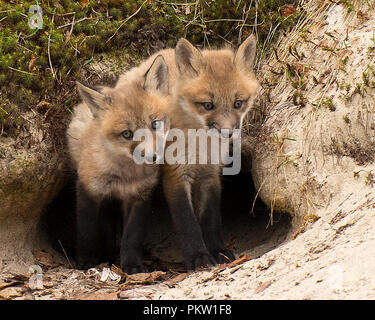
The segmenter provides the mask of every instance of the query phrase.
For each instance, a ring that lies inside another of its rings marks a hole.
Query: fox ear
[[[90,109],[95,118],[100,110],[104,110],[106,105],[110,104],[111,101],[110,98],[103,94],[96,88],[90,86],[79,81],[76,81],[78,91],[80,96]]]
[[[158,55],[153,62],[151,66],[145,75],[144,89],[148,91],[154,91],[159,92],[163,94],[168,94],[168,90],[169,86],[168,81],[169,77],[168,76],[168,67],[162,55]]]
[[[178,42],[175,49],[176,59],[176,63],[181,75],[186,75],[192,77],[196,77],[204,66],[204,59],[202,53],[187,40],[182,37]]]
[[[240,46],[237,51],[235,55],[235,64],[240,70],[244,70],[248,72],[252,72],[253,70],[253,66],[256,54],[256,40],[254,35],[250,35]]]

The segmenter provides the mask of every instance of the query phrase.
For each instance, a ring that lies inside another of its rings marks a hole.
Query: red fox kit
[[[150,194],[158,181],[159,173],[159,165],[136,164],[133,158],[133,152],[140,142],[134,141],[133,137],[137,129],[151,129],[155,143],[156,131],[162,122],[167,131],[169,127],[168,108],[169,103],[168,90],[168,68],[162,56],[158,55],[153,61],[148,60],[140,66],[129,71],[121,77],[115,88],[103,87],[97,89],[78,83],[78,90],[83,102],[76,107],[74,116],[68,130],[68,139],[69,149],[78,174],[77,189],[77,263],[79,268],[86,269],[111,258],[115,245],[115,232],[112,219],[113,200],[117,199],[121,204],[123,213],[123,229],[120,252],[121,266],[124,271],[130,273],[143,271],[142,260],[143,223],[150,208]],[[157,162],[158,154],[154,151],[149,160],[152,164]]]
[[[247,112],[251,108],[253,99],[257,91],[258,83],[253,72],[253,66],[256,50],[256,42],[254,37],[250,36],[239,48],[235,53],[229,49],[200,51],[185,39],[180,39],[175,50],[175,65],[168,65],[169,69],[177,68],[179,76],[172,91],[173,109],[171,116],[171,127],[183,130],[186,137],[188,129],[228,129],[230,138],[234,129],[241,129],[243,119]],[[186,267],[191,269],[216,262],[221,263],[235,258],[230,251],[225,249],[221,235],[221,225],[220,202],[221,194],[220,165],[210,164],[167,164],[163,165],[162,176],[164,191],[176,230],[180,236]]]

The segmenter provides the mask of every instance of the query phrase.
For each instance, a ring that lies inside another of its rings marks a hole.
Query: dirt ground
[[[189,273],[185,271],[177,237],[173,230],[164,202],[158,203],[153,213],[147,238],[145,242],[145,265],[149,273],[128,276],[122,273],[118,267],[103,264],[87,271],[76,270],[72,267],[74,263],[73,252],[69,246],[73,241],[67,237],[57,240],[51,237],[51,241],[58,242],[55,250],[45,250],[34,252],[35,264],[41,266],[42,283],[40,287],[35,288],[36,274],[4,273],[0,275],[0,299],[42,299],[46,300],[55,299],[139,299],[155,298],[154,294],[180,287],[183,280],[209,274],[210,279],[203,279],[203,283],[208,283],[221,279],[227,268],[232,275],[243,268],[245,262],[251,259],[258,259],[284,242],[291,237],[291,225],[290,216],[278,214],[274,215],[272,223],[269,216],[269,211],[261,201],[257,201],[253,212],[251,212],[252,201],[254,193],[250,175],[242,175],[226,182],[224,187],[223,210],[223,224],[225,244],[235,252],[238,259],[231,264],[214,266],[207,269]],[[55,226],[62,221],[56,220],[51,228],[57,232],[57,238],[63,233]],[[62,224],[63,228],[70,227],[66,219]],[[61,206],[61,201],[57,200],[56,204]],[[204,299],[214,297],[203,295]],[[190,298],[184,293],[182,298]],[[65,198],[67,193],[62,193]],[[55,206],[50,207],[55,211]],[[247,184],[247,188],[242,187]]]
[[[223,226],[226,245],[236,253],[237,260],[230,264],[215,266],[189,273],[184,270],[180,252],[175,234],[171,230],[170,220],[161,204],[150,221],[151,229],[145,243],[145,263],[149,273],[127,276],[114,266],[102,265],[87,271],[76,270],[69,265],[75,263],[66,239],[61,243],[60,251],[34,252],[35,263],[42,267],[42,286],[38,288],[32,285],[38,284],[30,273],[1,273],[0,278],[0,299],[30,300],[83,299],[113,300],[122,299],[302,299],[375,299],[375,293],[375,220],[375,194],[372,186],[359,182],[355,186],[349,182],[342,182],[342,192],[345,196],[343,201],[333,200],[327,208],[322,208],[306,218],[303,226],[295,230],[290,217],[285,214],[274,214],[272,224],[269,215],[270,211],[258,200],[251,214],[252,199],[250,193],[251,188],[245,189],[243,184],[248,180],[248,176],[243,176],[224,185],[223,214]],[[61,248],[66,249],[66,256]]]
[[[252,213],[251,209],[254,192],[249,176],[244,175],[225,182],[223,193],[223,228],[226,245],[235,252],[237,260],[230,264],[215,266],[189,273],[185,272],[177,241],[163,203],[155,208],[150,224],[149,234],[145,242],[145,263],[149,273],[127,276],[114,266],[102,265],[87,271],[76,270],[70,266],[74,261],[68,237],[57,240],[62,234],[58,229],[54,229],[56,237],[49,240],[56,243],[55,250],[34,252],[35,264],[40,265],[42,270],[41,285],[38,289],[35,274],[9,272],[0,274],[0,299],[31,300],[79,299],[102,300],[135,299],[337,299],[375,299],[375,293],[375,218],[375,194],[371,185],[358,182],[336,180],[341,187],[342,199],[333,199],[329,205],[306,217],[302,226],[296,229],[289,215],[275,213],[271,222],[269,209],[258,200]],[[65,220],[62,228],[69,226]]]
[[[30,286],[30,275],[10,274],[2,274],[0,282],[0,299],[99,299],[103,300],[132,299],[375,299],[375,235],[372,231],[375,226],[375,195],[368,191],[368,197],[363,197],[350,192],[342,204],[332,204],[329,214],[306,222],[305,228],[295,232],[291,232],[289,219],[285,216],[275,216],[274,226],[268,226],[269,218],[267,214],[258,214],[254,217],[246,217],[248,224],[244,223],[245,219],[239,215],[234,219],[230,219],[236,227],[232,229],[229,223],[225,226],[231,231],[227,233],[226,243],[235,250],[238,259],[232,264],[216,266],[191,273],[186,273],[181,262],[176,255],[171,254],[170,246],[165,243],[173,240],[173,236],[167,235],[159,244],[156,251],[165,253],[156,261],[151,252],[145,259],[146,264],[150,269],[150,273],[126,276],[113,267],[111,273],[108,265],[101,265],[94,269],[83,271],[72,269],[66,261],[61,265],[56,265],[55,256],[41,252],[35,254],[43,270],[43,287],[32,290]],[[246,237],[241,237],[246,230]],[[169,255],[175,259],[165,258]]]

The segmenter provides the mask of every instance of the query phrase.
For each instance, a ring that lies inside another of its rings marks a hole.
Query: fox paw
[[[235,256],[234,255],[230,250],[224,249],[219,249],[211,252],[211,254],[215,260],[217,262],[215,263],[222,264],[227,263],[232,261],[235,260]]]
[[[125,259],[121,260],[121,267],[122,271],[128,274],[142,273],[146,271],[145,270],[141,258],[131,259],[127,258],[129,259]]]
[[[87,270],[96,266],[101,263],[100,262],[99,259],[91,258],[87,258],[79,257],[81,258],[77,258],[76,267],[77,269],[82,270]]]
[[[213,257],[208,253],[198,253],[187,259],[186,264],[187,271],[188,270],[194,270],[198,268],[202,268],[210,266],[215,264],[215,261]]]

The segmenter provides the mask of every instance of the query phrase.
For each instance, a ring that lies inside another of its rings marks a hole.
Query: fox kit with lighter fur
[[[168,88],[168,68],[162,56],[158,56],[151,61],[150,59],[140,66],[129,71],[120,78],[115,88],[103,87],[97,89],[78,83],[78,90],[83,102],[75,108],[74,116],[68,130],[68,141],[70,153],[78,174],[77,187],[77,263],[79,268],[86,269],[111,258],[115,253],[115,227],[113,221],[113,206],[116,201],[122,206],[123,218],[123,227],[120,252],[121,266],[124,271],[130,273],[143,271],[142,258],[143,224],[150,209],[150,195],[159,178],[159,167],[156,163],[158,155],[155,150],[156,130],[163,122],[166,131],[169,127],[168,107],[169,103]],[[134,141],[133,136],[137,129],[149,129],[154,139],[153,147],[154,153],[145,157],[149,164],[136,164],[133,158],[133,152],[140,142]]]
[[[231,137],[234,129],[241,129],[243,118],[251,107],[258,87],[258,83],[253,72],[253,66],[256,50],[255,37],[251,36],[235,51],[228,49],[200,51],[185,39],[180,39],[175,50],[175,65],[167,65],[171,69],[176,68],[179,75],[172,92],[173,110],[171,117],[171,127],[182,129],[187,137],[187,129],[226,129],[225,138]],[[162,172],[163,187],[176,231],[180,236],[186,267],[190,269],[217,262],[222,263],[235,258],[231,251],[225,249],[221,234],[221,221],[220,204],[221,194],[220,165],[210,164],[164,164]]]

